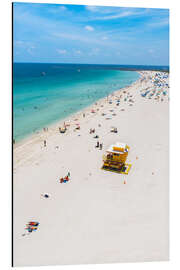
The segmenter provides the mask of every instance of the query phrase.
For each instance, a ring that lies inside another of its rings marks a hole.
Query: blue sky
[[[14,62],[33,62],[56,63],[77,63],[112,64],[157,65],[169,65],[169,10],[165,9],[160,9],[130,8],[72,5],[19,3],[14,3],[14,17]]]

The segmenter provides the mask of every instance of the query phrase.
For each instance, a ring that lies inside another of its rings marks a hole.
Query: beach
[[[169,76],[167,72],[149,71],[139,71],[140,78],[130,86],[116,91],[86,108],[64,119],[37,132],[14,145],[13,157],[14,161],[13,172],[13,200],[14,225],[13,230],[14,266],[22,266],[70,264],[101,263],[153,261],[169,260],[169,203],[168,199],[169,179],[168,155],[169,150]],[[127,160],[132,166],[128,175],[102,170],[103,161],[102,157],[110,145],[117,142],[127,143],[130,148]],[[31,220],[39,222],[38,230],[29,233],[25,230],[26,224]],[[65,176],[70,171],[70,181],[60,184],[59,179]],[[95,146],[98,140],[102,145],[102,150]],[[66,133],[60,133],[59,129],[66,126]],[[118,133],[112,133],[111,131],[112,127],[117,127]],[[90,134],[90,129],[95,129],[95,132]],[[48,199],[41,195],[48,194]],[[96,134],[99,138],[94,138]]]
[[[51,125],[60,121],[84,109],[93,104],[98,100],[119,89],[130,85],[138,79],[140,75],[136,72],[123,70],[117,70],[113,67],[108,65],[82,65],[46,64],[14,63],[13,97],[13,118],[14,122],[13,131],[13,139],[18,142],[30,135],[40,131],[44,127]],[[42,71],[44,72],[42,77]]]

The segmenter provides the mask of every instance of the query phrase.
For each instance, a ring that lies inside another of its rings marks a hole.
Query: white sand
[[[48,132],[41,132],[32,136],[14,147],[14,266],[21,266],[71,264],[125,262],[150,261],[168,260],[168,233],[169,229],[168,218],[168,124],[168,96],[164,96],[163,101],[147,98],[143,98],[140,91],[152,85],[149,77],[156,72],[141,72],[142,78],[125,90],[131,94],[134,101],[133,106],[129,106],[130,102],[125,102],[123,90],[117,91],[113,97],[108,97],[114,104],[108,104],[107,99],[103,99],[85,110],[86,115],[84,119],[81,112],[70,118],[67,122],[71,124],[66,134],[60,134],[58,128],[62,123],[49,127]],[[109,145],[118,141],[127,143],[130,147],[128,162],[132,163],[132,168],[127,176],[101,170],[102,162],[102,156]],[[32,220],[40,222],[38,230],[29,234],[24,229],[27,222]],[[71,174],[71,180],[67,183],[59,184],[59,177],[65,176],[69,170]],[[101,116],[103,112],[112,115],[111,108],[117,114],[107,121],[105,116]],[[123,95],[120,105],[116,107],[115,96]],[[97,140],[103,143],[103,151],[95,148]],[[110,133],[111,126],[117,126],[118,134]],[[76,122],[80,123],[81,131],[74,131]],[[95,134],[89,134],[89,128],[96,128]],[[41,193],[48,193],[50,198],[42,198]],[[47,141],[47,147],[42,146],[45,137]],[[100,110],[95,113],[91,113],[91,108]],[[99,139],[92,138],[97,134]],[[54,148],[59,145],[59,149]],[[74,121],[77,117],[78,121]]]

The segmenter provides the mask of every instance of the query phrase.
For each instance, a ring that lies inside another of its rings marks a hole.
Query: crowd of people
[[[165,97],[169,96],[168,95],[169,85],[169,77],[168,73],[164,72],[156,72],[155,74],[147,78],[149,82],[149,86],[144,89],[140,90],[141,94],[141,95],[143,98],[154,99],[157,101],[164,101]]]

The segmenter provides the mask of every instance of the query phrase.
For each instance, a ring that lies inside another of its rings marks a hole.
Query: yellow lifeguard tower
[[[103,156],[103,160],[104,164],[103,163],[102,169],[124,174],[128,174],[129,171],[131,167],[131,164],[127,164],[126,161],[128,155],[129,149],[130,149],[128,145],[124,143],[120,143],[118,142],[115,144],[110,146],[106,152],[107,154]]]

